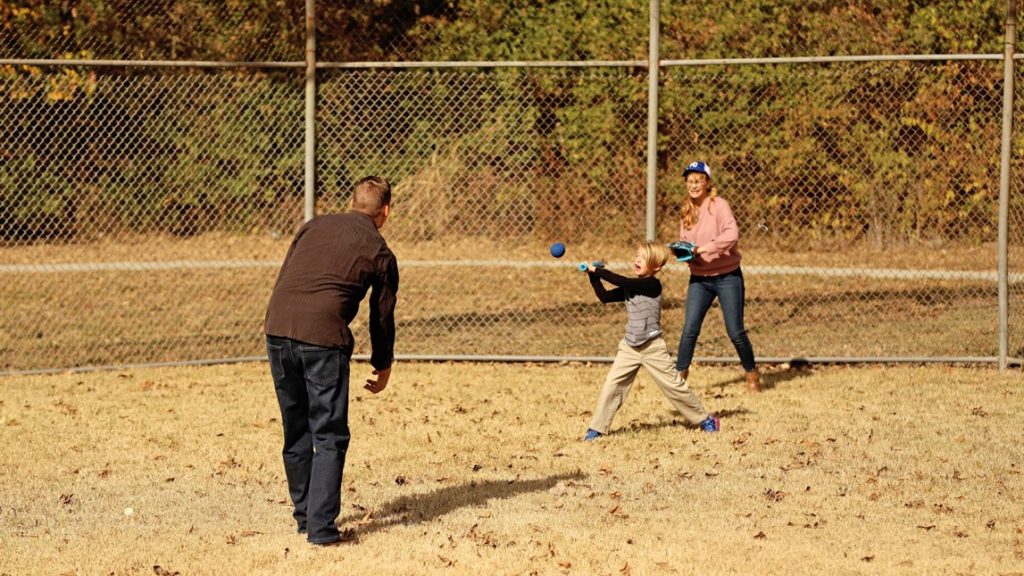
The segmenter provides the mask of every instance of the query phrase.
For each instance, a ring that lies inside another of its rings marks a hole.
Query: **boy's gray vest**
[[[627,312],[627,320],[625,338],[626,343],[634,347],[639,346],[662,334],[660,319],[662,296],[651,297],[633,293],[627,291],[625,301]]]

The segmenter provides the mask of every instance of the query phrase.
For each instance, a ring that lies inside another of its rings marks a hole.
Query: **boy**
[[[719,419],[708,413],[677,371],[667,349],[660,323],[662,296],[662,285],[656,275],[668,260],[668,249],[660,244],[645,242],[638,244],[633,264],[635,279],[618,275],[602,267],[586,266],[588,277],[598,298],[602,303],[625,302],[627,311],[627,322],[624,340],[619,343],[618,352],[598,398],[597,406],[584,440],[591,441],[607,433],[615,414],[624,402],[641,366],[645,367],[672,405],[692,424],[707,432],[718,432]],[[611,290],[607,290],[601,280],[616,286]]]

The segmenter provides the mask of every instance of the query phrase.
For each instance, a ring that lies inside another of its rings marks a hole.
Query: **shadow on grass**
[[[612,436],[629,433],[634,433],[665,428],[678,428],[688,431],[699,431],[698,426],[690,424],[679,418],[673,418],[654,422],[645,422],[641,423],[633,422],[623,428],[611,431],[606,436]],[[732,417],[743,414],[749,414],[750,410],[742,408],[712,411],[715,415],[721,419]]]
[[[805,378],[813,375],[808,362],[797,359],[791,362],[791,367],[779,371],[765,372],[761,372],[760,383],[762,391],[766,391],[771,390],[783,383],[800,378]],[[745,389],[747,384],[745,374],[741,374],[734,377],[708,385],[708,388],[717,388],[720,394],[727,386],[736,385],[740,385]]]
[[[740,407],[740,408],[720,410],[713,412],[717,417],[721,419],[725,419],[753,413],[749,409]]]
[[[794,360],[790,362],[790,367],[780,371],[762,373],[761,378],[761,386],[763,390],[771,390],[783,383],[800,378],[805,378],[812,375],[810,364],[805,361],[799,360]],[[739,380],[746,382],[743,378]]]
[[[427,493],[400,497],[384,504],[377,510],[373,510],[368,517],[364,514],[351,514],[339,520],[339,527],[349,532],[351,537],[364,536],[394,525],[409,525],[427,522],[461,508],[484,505],[488,500],[511,498],[521,494],[549,490],[562,481],[586,479],[585,474],[578,470],[571,473],[558,474],[534,480],[498,480],[472,481],[467,484],[446,487]]]

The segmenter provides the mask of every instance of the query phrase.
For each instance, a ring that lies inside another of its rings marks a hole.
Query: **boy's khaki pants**
[[[686,381],[681,378],[669,354],[663,337],[659,336],[638,347],[629,346],[624,339],[619,343],[618,352],[597,400],[597,405],[589,428],[606,435],[618,409],[622,406],[641,367],[645,368],[671,403],[690,424],[697,425],[706,418],[708,414],[698,397],[690,390]]]

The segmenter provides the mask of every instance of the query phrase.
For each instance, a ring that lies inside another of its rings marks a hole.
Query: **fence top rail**
[[[661,59],[658,64],[663,67],[711,66],[720,65],[811,64],[894,61],[1000,61],[1005,57],[1001,54],[910,54],[904,55],[880,54],[873,55],[742,58],[694,59]],[[316,62],[316,69],[399,69],[462,68],[565,68],[620,67],[647,68],[647,59],[632,60],[548,61],[398,61]],[[49,59],[0,58],[0,66],[75,66],[193,68],[268,68],[301,69],[307,66],[306,61],[218,61],[186,60],[176,61],[154,60]],[[1024,53],[1016,53],[1013,60],[1024,59]]]
[[[649,65],[647,60],[600,60],[578,61],[450,61],[354,62],[320,62],[316,64],[317,68],[334,69],[359,69],[372,68],[395,69],[421,68],[569,68],[604,67],[641,67],[645,68]]]
[[[153,60],[118,60],[86,59],[36,59],[0,58],[0,65],[17,66],[80,66],[131,67],[186,68],[305,68],[306,62],[300,61],[260,62],[226,61],[195,61],[189,60],[175,61]]]
[[[323,69],[369,69],[440,68],[473,68],[550,67],[647,67],[647,60],[594,60],[590,61],[374,61],[352,62],[317,62],[315,67]],[[0,58],[0,65],[53,66],[109,66],[140,67],[249,68],[305,68],[307,64],[303,61],[259,62],[245,62],[134,60],[54,59],[34,59]]]
[[[1003,54],[910,54],[904,55],[881,54],[877,55],[821,56],[791,57],[739,58],[705,59],[661,59],[661,65],[666,67],[677,66],[741,65],[754,64],[789,64],[822,63],[872,62],[893,61],[999,61],[1004,59]],[[1013,58],[1024,58],[1024,54],[1015,54]]]

